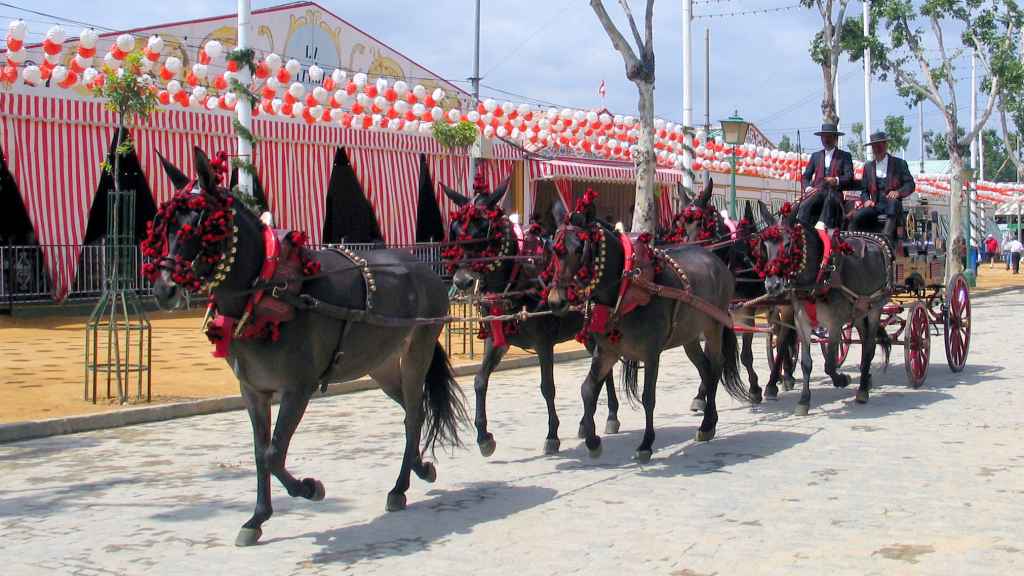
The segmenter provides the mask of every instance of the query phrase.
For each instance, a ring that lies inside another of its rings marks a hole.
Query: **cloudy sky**
[[[713,123],[735,111],[756,123],[773,142],[788,134],[794,141],[799,128],[804,146],[814,145],[812,133],[820,123],[821,72],[808,58],[807,44],[821,24],[813,12],[793,7],[799,0],[695,0],[694,45],[694,120],[704,123],[704,32],[711,31],[710,115]],[[485,96],[518,101],[527,98],[566,106],[589,107],[601,105],[597,87],[603,79],[607,85],[607,107],[624,115],[636,110],[636,90],[625,78],[623,64],[585,0],[482,0],[481,65]],[[319,4],[445,78],[461,81],[473,73],[473,0],[319,0]],[[111,28],[127,28],[229,13],[237,9],[235,0],[176,0],[165,2],[140,2],[133,0],[12,0],[0,3],[0,18],[7,20],[20,15],[37,31],[53,21],[9,7],[18,6]],[[656,113],[663,118],[682,119],[682,21],[680,0],[655,1],[655,49],[657,61]],[[891,83],[874,82],[871,114],[876,130],[886,114],[903,115],[914,129],[908,158],[919,158],[917,115],[896,94]],[[843,61],[840,67],[840,113],[844,127],[864,119],[863,67]],[[926,104],[925,129],[941,128],[941,115]],[[715,16],[724,13],[759,9],[781,9],[763,15]],[[281,4],[284,0],[253,0],[253,9]],[[969,58],[961,59],[958,76],[969,79]],[[607,10],[616,17],[622,14],[617,2],[606,0]],[[969,119],[966,94],[961,99],[963,122]],[[853,1],[850,10],[859,15],[861,4]],[[638,13],[643,10],[643,2],[632,0]]]

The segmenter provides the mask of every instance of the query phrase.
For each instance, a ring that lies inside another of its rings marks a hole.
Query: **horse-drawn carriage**
[[[946,281],[945,237],[939,223],[938,214],[927,205],[916,205],[908,209],[900,239],[892,257],[892,284],[889,302],[882,309],[881,325],[891,344],[903,346],[908,383],[915,388],[921,387],[926,378],[931,355],[931,337],[942,335],[947,363],[952,372],[961,372],[965,366],[971,337],[971,309],[968,283],[962,273],[955,273]],[[769,363],[775,365],[782,319],[770,317],[765,339]],[[847,323],[843,328],[836,362],[841,366],[847,358],[851,344],[861,344],[854,336],[853,325]],[[817,334],[814,339],[821,345],[824,354],[828,334]],[[792,348],[790,362],[795,365],[797,350]]]

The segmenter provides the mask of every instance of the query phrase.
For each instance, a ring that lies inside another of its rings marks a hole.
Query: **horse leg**
[[[864,328],[861,333],[862,347],[862,355],[860,369],[860,382],[855,401],[862,404],[867,403],[872,384],[871,365],[875,354],[876,340],[879,329],[881,310],[869,312],[863,323]]]
[[[718,385],[724,371],[725,359],[723,353],[723,339],[724,331],[722,327],[716,324],[704,333],[705,339],[704,355],[709,369],[707,388],[708,407],[705,411],[703,420],[696,436],[698,442],[709,441],[715,437],[718,418],[716,399]]]
[[[717,411],[714,405],[713,391],[714,387],[710,384],[713,374],[711,362],[700,345],[699,341],[695,340],[684,345],[684,351],[691,362],[697,369],[701,379],[701,389],[710,392],[706,395],[707,401],[701,426],[697,434],[698,441],[709,440],[710,437],[705,438],[702,432],[706,424],[710,423],[713,437],[715,426],[717,422]]]
[[[753,336],[753,332],[745,331],[742,336],[742,345],[740,357],[741,361],[747,372],[749,384],[749,392],[752,404],[759,404],[762,400],[762,390],[758,383],[758,377],[753,364],[753,354],[752,350]],[[752,328],[754,324],[753,312],[747,310],[744,314],[741,320],[742,325],[748,328]]]
[[[618,434],[620,427],[620,423],[617,417],[617,413],[619,408],[619,403],[615,389],[613,371],[609,371],[608,375],[604,381],[607,397],[608,407],[608,413],[605,431],[606,434]]]
[[[248,546],[256,544],[262,534],[261,525],[273,515],[270,488],[270,475],[265,460],[265,454],[270,443],[271,421],[271,394],[251,390],[242,383],[241,393],[249,415],[253,431],[254,451],[257,476],[257,502],[253,515],[241,528],[236,539],[236,546]]]
[[[837,365],[838,353],[840,345],[840,339],[843,337],[842,332],[842,324],[837,322],[831,322],[827,327],[829,336],[825,352],[825,372],[832,379],[834,387],[839,388],[845,388],[850,384],[850,379],[849,375],[840,373]]]
[[[314,478],[297,479],[287,470],[285,465],[290,442],[303,416],[316,385],[310,384],[285,389],[281,393],[281,400],[271,442],[265,453],[265,460],[271,474],[279,480],[291,497],[301,497],[315,501],[323,500],[325,493],[322,483]]]
[[[488,457],[494,453],[496,445],[493,435],[487,431],[486,398],[490,375],[497,367],[508,349],[508,346],[494,347],[492,339],[488,338],[485,342],[485,350],[480,368],[474,380],[474,387],[476,399],[476,410],[475,425],[477,429],[477,442],[480,452],[484,457]]]
[[[555,387],[553,370],[554,358],[554,344],[547,339],[537,343],[536,349],[541,371],[541,378],[540,389],[546,405],[548,416],[548,430],[544,445],[544,454],[549,455],[556,454],[560,447],[560,440],[558,436],[558,430],[560,422],[557,416],[555,404]]]
[[[618,359],[615,355],[605,352],[599,346],[592,357],[591,367],[581,387],[581,393],[584,409],[584,413],[582,425],[584,430],[586,445],[592,458],[599,458],[602,452],[601,439],[597,434],[594,419],[601,382],[605,380],[613,368]]]
[[[803,416],[808,414],[811,396],[810,387],[810,380],[812,368],[811,349],[811,331],[810,320],[802,306],[796,304],[794,316],[797,336],[800,342],[801,350],[801,358],[800,362],[803,374],[803,384],[800,398],[795,410],[796,415]]]
[[[645,431],[642,441],[635,454],[636,460],[643,465],[651,460],[653,443],[655,438],[654,423],[654,412],[656,400],[656,391],[657,377],[660,358],[660,346],[659,349],[647,357],[644,364],[644,387],[642,395],[642,402],[645,413]]]

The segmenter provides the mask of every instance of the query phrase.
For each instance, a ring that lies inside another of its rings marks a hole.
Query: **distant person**
[[[1009,242],[1014,238],[1008,231],[1003,237],[1002,241],[1003,255],[1003,260],[1006,266],[1006,270],[1010,270],[1011,258],[1008,246]]]
[[[1008,244],[1011,259],[1013,274],[1019,274],[1021,257],[1024,250],[1024,246],[1018,238],[1013,238]]]
[[[985,242],[985,248],[989,261],[990,269],[994,269],[994,263],[996,258],[999,253],[999,243],[993,234],[989,234]]]

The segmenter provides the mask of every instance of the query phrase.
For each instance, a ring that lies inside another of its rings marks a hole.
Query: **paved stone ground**
[[[657,451],[649,466],[630,462],[642,425],[642,413],[622,407],[623,433],[606,438],[603,458],[591,461],[574,436],[579,413],[578,386],[587,364],[578,362],[557,367],[564,450],[554,458],[541,456],[545,417],[534,369],[496,374],[489,404],[499,450],[487,461],[473,449],[438,455],[439,481],[431,486],[414,479],[406,512],[384,514],[385,495],[397,473],[401,443],[400,411],[378,391],[315,401],[291,449],[290,468],[298,475],[319,477],[328,488],[325,502],[292,500],[275,484],[275,512],[260,547],[235,549],[235,532],[251,511],[254,485],[248,421],[240,412],[0,446],[0,536],[4,574],[472,574],[654,574],[686,576],[718,574],[1014,574],[1024,570],[1024,545],[1019,539],[1024,507],[1022,424],[1024,361],[1018,335],[1024,296],[1018,292],[975,301],[975,336],[966,372],[953,376],[944,364],[941,337],[932,340],[933,361],[925,389],[907,390],[899,351],[868,406],[852,404],[853,391],[831,389],[816,374],[815,405],[809,417],[791,416],[796,394],[754,409],[725,400],[716,440],[699,446],[692,441],[698,420],[686,410],[696,386],[695,373],[679,351],[667,353],[660,378]]]

